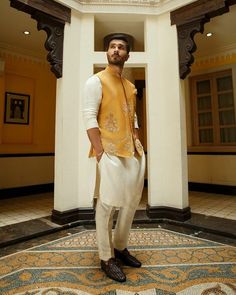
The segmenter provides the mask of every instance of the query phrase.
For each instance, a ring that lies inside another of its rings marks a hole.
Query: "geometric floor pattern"
[[[132,229],[129,239],[129,249],[142,263],[142,269],[123,267],[127,277],[126,283],[119,283],[111,280],[100,270],[95,231],[87,230],[10,255],[0,258],[0,295],[85,295],[90,294],[113,295],[176,295],[236,295],[236,247],[226,245],[160,228]]]

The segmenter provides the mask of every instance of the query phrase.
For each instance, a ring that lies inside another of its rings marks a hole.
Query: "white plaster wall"
[[[71,24],[66,23],[64,33],[63,64],[63,77],[57,80],[56,113],[56,130],[55,153],[55,176],[54,209],[60,211],[64,211],[78,207],[78,187],[77,185],[79,176],[78,169],[78,149],[79,151],[78,139],[79,119],[78,121],[79,99],[79,86],[80,75],[79,77],[80,61],[79,57],[81,45],[79,36],[81,35],[81,21],[80,14],[72,9],[71,16]]]
[[[182,209],[188,206],[187,175],[186,135],[185,124],[185,112],[183,100],[183,91],[179,80],[177,38],[176,27],[170,25],[170,15],[167,13],[157,17],[148,17],[146,23],[145,29],[146,37],[146,46],[148,59],[147,74],[147,116],[148,166],[149,186],[148,193],[149,205],[154,206],[168,206]]]
[[[95,167],[94,163],[95,159],[89,159],[88,156],[90,145],[85,128],[84,124],[81,110],[83,101],[84,93],[84,88],[86,80],[93,74],[94,58],[94,16],[90,14],[83,14],[81,17],[81,28],[80,41],[81,47],[79,59],[80,61],[79,74],[80,72],[79,89],[79,94],[78,98],[79,102],[78,115],[79,122],[78,139],[78,144],[79,148],[78,153],[78,162],[77,162],[79,170],[78,187],[79,208],[86,207],[88,208],[93,206],[93,195],[91,192],[92,181],[95,174]]]
[[[42,184],[53,183],[54,179],[54,156],[48,156],[46,157],[24,157],[0,158],[0,189],[28,186],[33,185]]]

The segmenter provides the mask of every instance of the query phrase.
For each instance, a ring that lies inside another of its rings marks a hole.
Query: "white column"
[[[170,15],[167,13],[162,15],[148,18],[145,25],[145,40],[148,59],[147,74],[147,113],[148,169],[148,200],[149,206],[165,206],[180,209],[188,207],[187,170],[186,135],[184,99],[182,85],[179,78],[177,36],[176,27],[170,25]]]
[[[86,80],[93,74],[94,60],[94,16],[90,14],[83,14],[81,21],[80,44],[81,44],[80,57],[80,61],[79,68],[80,78],[77,82],[79,85],[79,92],[78,101],[79,105],[78,116],[78,158],[78,169],[79,175],[77,185],[78,189],[79,203],[79,208],[92,208],[93,204],[93,196],[91,192],[91,188],[94,172],[95,174],[95,168],[94,163],[91,163],[92,160],[88,158],[88,156],[90,145],[85,128],[84,124],[81,110],[82,102],[84,94],[84,88]]]
[[[85,136],[85,132],[82,127],[80,112],[81,90],[84,77],[88,75],[88,71],[92,72],[92,68],[89,62],[85,68],[86,59],[83,55],[82,48],[86,48],[87,52],[91,49],[86,41],[85,35],[88,39],[94,39],[87,36],[92,36],[84,30],[83,17],[77,12],[72,9],[71,24],[66,23],[64,33],[63,70],[63,77],[57,81],[56,116],[56,130],[55,153],[55,184],[54,209],[61,212],[85,206],[88,206],[88,201],[85,205],[83,191],[79,185],[82,185],[83,173],[87,168],[81,156],[86,146]],[[82,65],[84,72],[80,69]]]

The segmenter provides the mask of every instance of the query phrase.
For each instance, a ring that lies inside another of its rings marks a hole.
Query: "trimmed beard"
[[[121,59],[114,59],[114,60],[108,56],[107,55],[108,63],[112,65],[123,66],[125,62],[126,61],[124,61]]]

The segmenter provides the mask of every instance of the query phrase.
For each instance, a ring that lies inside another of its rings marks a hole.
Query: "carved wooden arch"
[[[179,71],[181,80],[186,78],[186,77],[191,71],[190,67],[194,60],[192,53],[196,51],[197,47],[194,41],[194,35],[199,32],[203,33],[204,29],[204,24],[214,17],[225,13],[229,11],[229,6],[235,4],[236,4],[236,0],[199,0],[197,1],[171,12],[171,24],[177,26],[178,41],[179,61]]]
[[[31,17],[37,21],[37,26],[38,30],[44,30],[47,34],[47,38],[44,45],[47,51],[49,51],[47,58],[51,66],[51,70],[55,75],[58,78],[62,77],[63,57],[63,51],[64,29],[65,22],[70,22],[71,14],[71,10],[63,5],[60,4],[52,0],[10,0],[10,5],[15,8],[19,10],[27,13],[31,15]]]

